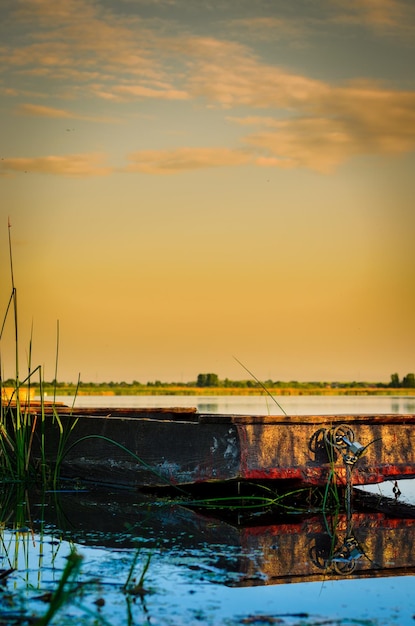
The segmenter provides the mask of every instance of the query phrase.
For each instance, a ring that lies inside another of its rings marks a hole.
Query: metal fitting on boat
[[[358,442],[353,442],[349,441],[346,437],[343,437],[343,440],[346,446],[346,451],[343,455],[343,459],[345,464],[354,465],[360,457],[364,454],[366,447],[362,445]]]
[[[335,554],[332,560],[335,561],[353,561],[359,559],[364,554],[357,540],[353,535],[348,535],[345,539],[343,544],[339,550]]]
[[[354,465],[361,456],[363,455],[367,448],[355,440],[355,436],[353,431],[348,425],[341,425],[325,430],[325,440],[327,444],[341,452],[345,464],[350,465]]]
[[[349,574],[353,572],[357,564],[357,561],[364,555],[363,551],[355,537],[352,535],[347,535],[343,544],[335,553],[331,561],[331,565],[334,571],[339,574]]]

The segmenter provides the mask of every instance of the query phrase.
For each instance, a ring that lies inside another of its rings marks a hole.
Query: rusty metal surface
[[[211,480],[227,480],[238,475],[240,466],[240,453],[237,427],[229,424],[219,430],[215,425],[207,425],[201,428],[197,422],[176,420],[120,417],[72,417],[62,414],[60,418],[66,431],[74,423],[74,428],[68,440],[61,468],[62,475],[122,486],[166,486],[172,484],[186,484]],[[52,463],[60,436],[58,427],[49,419],[46,429],[46,456]]]
[[[108,483],[132,486],[186,484],[208,481],[247,480],[291,480],[310,485],[325,485],[329,479],[345,485],[347,476],[346,452],[332,441],[332,432],[344,432],[365,451],[352,464],[351,479],[353,484],[376,483],[390,477],[415,476],[415,415],[260,416],[200,415],[193,409],[89,409],[75,416],[59,408],[58,412],[66,430],[74,423],[74,428],[69,437],[61,469],[63,474]],[[59,429],[52,415],[45,416],[47,459],[53,463],[59,439]]]
[[[415,546],[414,542],[415,520],[389,519],[380,514],[364,514],[355,513],[349,518],[345,515],[338,516],[336,525],[329,529],[330,520],[324,521],[320,518],[308,519],[300,523],[265,527],[249,528],[241,531],[241,545],[247,550],[256,549],[260,555],[260,564],[261,578],[258,577],[257,565],[246,561],[247,569],[243,578],[237,584],[247,586],[325,580],[347,578],[359,578],[413,574],[415,565]]]
[[[380,482],[386,478],[415,475],[415,430],[412,415],[393,421],[389,415],[387,419],[376,419],[380,416],[328,417],[316,424],[315,420],[274,424],[268,421],[261,423],[244,423],[237,420],[242,453],[241,464],[242,475],[247,479],[296,479],[307,484],[326,484],[329,475],[334,473],[340,485],[346,483],[346,468],[341,451],[327,445],[324,434],[336,426],[343,424],[352,430],[355,440],[367,447],[364,453],[353,466],[352,483],[357,484]]]
[[[227,421],[237,424],[297,425],[332,425],[346,423],[353,425],[368,423],[369,424],[395,424],[400,423],[411,424],[415,424],[415,414],[343,414],[321,415],[240,415],[227,414],[225,415],[216,414],[198,414],[199,422],[220,423]]]

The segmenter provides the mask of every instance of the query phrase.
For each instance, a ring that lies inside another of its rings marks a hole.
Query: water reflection
[[[79,396],[75,399],[71,396],[59,396],[55,400],[71,406],[75,403],[76,408],[89,407],[132,407],[136,408],[165,407],[196,407],[199,413],[265,415],[282,415],[278,405],[267,395],[246,396],[158,396],[154,395],[144,396]],[[415,400],[413,396],[319,396],[275,396],[278,402],[289,415],[320,415],[343,414],[387,414],[391,413],[406,414],[415,412]]]
[[[81,576],[77,577],[75,589],[83,593],[65,612],[69,619],[76,619],[85,607],[94,613],[98,623],[100,614],[110,616],[109,623],[141,624],[155,616],[155,624],[223,624],[241,624],[241,616],[250,621],[265,588],[284,589],[283,595],[267,596],[266,605],[273,616],[286,615],[279,623],[292,624],[288,615],[319,604],[324,613],[339,594],[339,588],[330,586],[369,578],[373,580],[384,579],[411,581],[415,565],[414,519],[392,518],[380,513],[353,513],[334,516],[312,515],[286,518],[255,515],[238,525],[237,519],[206,515],[177,503],[158,500],[129,492],[87,491],[39,493],[3,489],[1,500],[2,527],[1,532],[0,560],[2,571],[15,570],[7,575],[7,591],[24,591],[27,610],[40,614],[39,599],[56,587],[71,549],[75,547],[84,558]],[[137,581],[151,555],[150,565],[143,586],[152,593],[131,599],[124,591],[133,566],[137,570],[131,580]],[[290,603],[288,587],[296,587],[300,596]],[[408,585],[399,583],[400,594],[407,594]],[[310,615],[310,622],[304,619],[302,624],[317,623]],[[237,589],[245,589],[245,597],[238,594]],[[406,602],[404,611],[409,611],[411,604]],[[401,614],[399,624],[406,624]],[[0,609],[5,597],[0,596]],[[207,591],[206,584],[212,587],[212,592]],[[317,588],[312,583],[324,584]]]
[[[411,572],[415,564],[415,545],[413,541],[415,519],[392,519],[381,513],[344,513],[334,516],[312,515],[282,519],[256,516],[240,525],[233,521],[195,511],[178,503],[156,501],[147,497],[125,492],[80,491],[72,493],[25,494],[25,499],[16,506],[11,497],[3,508],[4,527],[10,530],[9,540],[14,537],[16,546],[21,544],[20,553],[29,558],[32,534],[42,535],[43,539],[37,552],[40,560],[37,566],[40,570],[48,549],[48,560],[54,559],[56,538],[84,546],[98,546],[110,549],[132,549],[139,545],[149,550],[160,550],[181,555],[182,561],[200,559],[219,573],[222,584],[249,585],[313,581],[327,578],[401,575]],[[3,560],[17,570],[22,568],[19,555],[3,542]]]

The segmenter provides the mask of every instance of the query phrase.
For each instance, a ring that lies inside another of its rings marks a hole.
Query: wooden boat
[[[41,428],[44,432],[47,464],[55,464],[59,441],[64,441],[64,452],[60,469],[62,476],[127,487],[160,487],[222,481],[285,481],[305,485],[324,485],[333,478],[339,485],[376,483],[384,480],[415,475],[415,414],[401,415],[257,416],[201,414],[194,409],[182,408],[156,409],[98,408],[82,409],[73,412],[67,407],[60,406],[44,411],[44,421],[38,414],[36,436],[39,450]]]

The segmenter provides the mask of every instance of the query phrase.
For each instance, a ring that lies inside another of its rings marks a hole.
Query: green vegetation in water
[[[310,487],[294,489],[290,490],[286,488],[279,493],[276,489],[260,483],[253,485],[249,483],[245,484],[241,487],[242,493],[235,495],[226,495],[220,496],[179,500],[182,505],[198,510],[223,513],[236,514],[239,520],[244,519],[245,524],[250,518],[257,519],[262,517],[268,519],[271,515],[275,520],[282,516],[291,515],[308,515],[312,513],[328,513],[334,511],[340,511],[341,507],[340,493],[335,480],[331,476],[326,488]],[[250,486],[251,493],[242,494]]]
[[[55,454],[56,458],[53,471],[47,466],[45,451],[45,420],[44,385],[41,366],[32,367],[32,331],[29,343],[27,373],[23,381],[20,376],[17,292],[14,278],[11,236],[9,223],[9,251],[11,282],[11,292],[0,330],[0,346],[9,316],[13,317],[14,355],[15,378],[4,381],[1,376],[2,368],[2,353],[0,348],[0,475],[5,481],[25,483],[41,481],[44,486],[51,481],[56,486],[58,479],[58,469],[69,436],[76,424],[76,419],[65,429],[60,419],[54,402],[52,404],[52,415],[48,418],[53,420],[59,430],[60,436]],[[58,324],[55,372],[55,380],[57,375],[59,339],[59,322]],[[34,391],[39,393],[41,400],[34,409],[32,402]],[[56,385],[52,394],[55,401]],[[76,397],[76,385],[73,391]]]
[[[74,548],[67,557],[67,563],[58,582],[56,590],[51,595],[48,609],[45,615],[35,622],[36,626],[47,626],[62,607],[70,602],[71,598],[77,590],[77,586],[74,583],[81,569],[82,557]]]
[[[112,626],[112,622],[101,616],[100,611],[106,602],[103,596],[102,580],[95,578],[83,579],[82,570],[85,559],[70,538],[65,540],[61,536],[66,533],[59,530],[51,530],[51,525],[44,522],[44,511],[53,505],[56,511],[60,512],[59,492],[33,490],[36,506],[36,514],[31,510],[32,492],[21,484],[4,486],[0,491],[0,549],[2,565],[8,565],[0,570],[0,626],[44,626],[61,623],[73,623],[70,613],[73,606],[78,616],[79,622],[104,626]],[[116,586],[115,591],[126,598],[127,624],[133,624],[131,606],[137,597],[141,599],[153,591],[145,584],[153,553],[148,551],[143,555],[140,546],[131,549],[131,564],[124,583]],[[49,571],[56,568],[52,581],[48,575],[45,587],[42,583],[42,570]],[[48,543],[47,538],[52,532],[51,553],[44,549]],[[35,584],[30,574],[37,566],[38,576]],[[63,557],[64,544],[69,544],[69,553]],[[66,518],[63,512],[59,522],[66,527]],[[60,571],[58,561],[65,564]],[[140,540],[134,539],[136,545]],[[120,520],[120,528],[124,527]]]
[[[31,455],[34,433],[38,417],[30,411],[30,385],[34,374],[41,371],[40,366],[32,371],[31,363],[32,339],[30,339],[28,362],[28,376],[21,383],[19,373],[19,345],[18,322],[17,294],[14,279],[11,239],[9,226],[9,242],[10,264],[12,289],[0,331],[0,343],[2,339],[8,315],[13,315],[13,322],[15,353],[15,374],[14,387],[8,399],[5,395],[3,383],[0,379],[0,430],[1,434],[0,443],[0,467],[3,477],[7,476],[10,480],[23,481],[32,473],[31,460]],[[1,352],[0,353],[0,373],[2,369]],[[41,412],[41,420],[43,417],[43,412]]]

